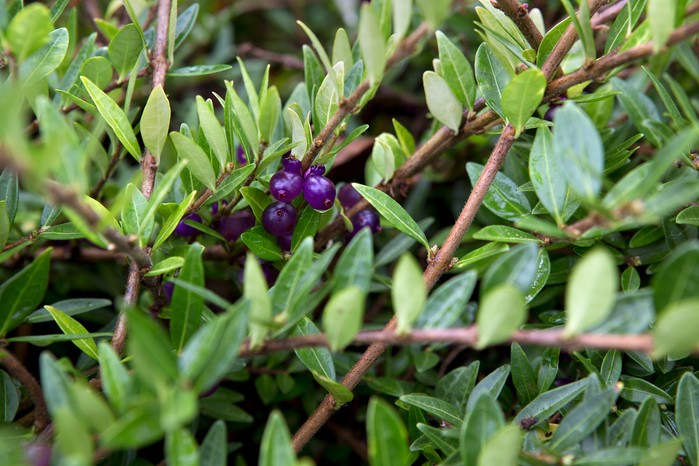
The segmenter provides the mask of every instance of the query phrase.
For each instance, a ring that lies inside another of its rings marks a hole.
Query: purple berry
[[[247,159],[245,153],[245,152],[242,146],[238,146],[236,150],[236,159],[238,163],[238,165],[246,165],[247,163]]]
[[[312,208],[319,211],[326,211],[332,207],[335,199],[336,194],[334,184],[328,178],[321,176],[309,176],[304,181],[303,195],[305,199]]]
[[[221,384],[221,380],[217,382],[211,387],[199,395],[200,398],[206,398],[211,396],[217,391]]]
[[[252,212],[248,208],[234,212],[231,216],[222,218],[216,223],[215,228],[228,242],[234,242],[246,231],[255,226],[256,221]]]
[[[320,176],[324,175],[325,171],[325,167],[322,165],[313,165],[308,168],[305,173],[304,177],[307,178],[313,176]]]
[[[201,223],[202,219],[198,214],[189,214],[182,219],[177,226],[174,231],[178,235],[187,237],[196,235],[199,231],[195,228],[189,225],[185,224],[185,220],[188,220],[196,222]]]
[[[173,296],[174,288],[175,287],[174,283],[168,281],[163,284],[163,290],[165,295],[168,299],[168,301],[171,301]]]
[[[338,198],[344,210],[349,210],[362,199],[362,197],[351,184],[347,184],[342,186],[339,190],[338,194]]]
[[[282,249],[282,250],[287,251],[291,251],[291,246],[293,234],[289,234],[289,235],[282,236],[277,238],[277,242]]]
[[[289,204],[282,202],[277,202],[268,206],[262,213],[262,224],[266,231],[274,236],[279,237],[291,234],[292,233],[297,221],[297,215],[295,209]]]
[[[302,163],[294,156],[289,155],[282,158],[282,162],[283,170],[291,173],[301,175]]]
[[[27,459],[32,466],[49,466],[51,462],[51,449],[49,445],[42,443],[36,442],[24,446],[24,452]]]
[[[263,261],[261,263],[262,270],[266,280],[269,286],[272,286],[279,274],[279,270],[275,268],[271,262]]]
[[[360,211],[352,217],[353,233],[354,234],[358,233],[362,228],[367,227],[373,232],[371,233],[377,233],[381,231],[380,220],[378,214],[374,210],[370,209],[366,209]]]
[[[300,194],[303,189],[304,183],[303,178],[298,174],[284,170],[280,170],[273,175],[269,185],[272,196],[277,200],[283,202],[290,203]]]

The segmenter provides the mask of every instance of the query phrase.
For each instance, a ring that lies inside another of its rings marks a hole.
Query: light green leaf
[[[663,46],[664,46],[674,29],[677,4],[677,1],[655,0],[648,0],[647,5],[646,17],[650,25],[650,29],[653,45],[656,52]]]
[[[267,91],[261,104],[260,115],[258,125],[261,140],[268,144],[272,143],[274,140],[274,134],[281,112],[281,101],[278,90],[275,86],[271,86]]]
[[[54,307],[46,305],[45,308],[51,315],[62,331],[66,334],[85,334],[89,333],[85,327],[76,320],[60,311]],[[97,347],[93,338],[85,339],[73,340],[74,344],[86,354],[94,359],[98,359]]]
[[[170,124],[171,112],[169,101],[161,85],[160,84],[152,90],[142,114],[140,122],[140,129],[143,141],[146,147],[156,159],[158,163],[167,137]]]
[[[248,299],[250,303],[250,317],[249,321],[250,333],[250,347],[254,349],[262,343],[269,332],[270,320],[272,316],[272,306],[268,291],[267,283],[257,257],[250,253],[248,253],[245,264],[244,275],[244,297]]]
[[[266,425],[261,441],[260,450],[259,466],[295,466],[296,463],[294,451],[292,447],[290,433],[281,413],[275,410],[271,414]]]
[[[377,85],[382,79],[386,62],[386,44],[380,28],[379,21],[370,5],[363,4],[360,11],[360,16],[358,30],[358,40],[361,53],[365,68],[371,85]]]
[[[486,241],[490,241],[512,243],[540,243],[542,240],[531,234],[506,225],[489,225],[476,232],[472,238]]]
[[[227,449],[228,442],[227,437],[227,429],[226,424],[223,420],[219,419],[212,424],[202,442],[200,448],[200,466],[226,466],[228,454]]]
[[[428,108],[433,117],[456,133],[458,133],[463,109],[461,105],[445,80],[435,72],[431,71],[426,71],[423,75],[423,84]]]
[[[21,63],[26,58],[41,47],[48,40],[48,36],[51,32],[53,28],[49,10],[45,5],[38,3],[32,3],[19,10],[7,27],[3,34],[3,38],[8,44],[14,57]]]
[[[132,23],[121,28],[114,38],[110,42],[108,49],[109,59],[119,75],[122,80],[126,74],[132,70],[136,64],[140,56],[144,46],[138,26]]]
[[[31,264],[13,275],[0,286],[0,323],[0,335],[4,335],[22,322],[34,310],[44,297],[48,284],[51,253],[53,248],[48,248],[38,256],[37,256]]]
[[[215,180],[216,182],[216,176],[210,161],[203,149],[193,141],[181,133],[175,132],[171,132],[170,137],[177,151],[180,159],[188,161],[187,167],[191,174],[207,187],[213,191],[216,189]]]
[[[429,244],[425,235],[422,231],[419,226],[401,206],[389,196],[377,189],[352,182],[352,186],[395,228],[411,237],[429,249]]]
[[[162,245],[170,236],[177,226],[197,194],[197,191],[192,191],[167,218],[163,223],[161,228],[153,244],[152,251],[154,251]]]
[[[340,257],[334,270],[333,285],[333,290],[337,292],[349,286],[356,286],[365,293],[369,292],[373,270],[373,245],[371,233],[369,229],[363,229],[354,236]]]
[[[184,67],[170,70],[166,73],[168,77],[194,77],[214,74],[226,71],[232,68],[232,66],[227,64],[213,64],[209,65],[199,65]]]
[[[675,221],[679,224],[685,224],[699,226],[699,206],[690,206],[680,212],[677,216]]]
[[[111,404],[119,413],[125,405],[128,394],[128,390],[130,379],[127,371],[120,361],[116,353],[109,343],[103,340],[99,344],[99,365],[101,370],[102,384],[102,388]]]
[[[481,300],[476,320],[478,328],[478,341],[475,347],[481,349],[489,345],[505,342],[511,335],[516,330],[525,322],[527,314],[525,301],[522,292],[510,284],[505,283],[489,290]]]
[[[697,310],[699,306],[699,299],[695,297],[670,303],[660,311],[660,315],[653,331],[655,347],[653,354],[656,358],[669,354],[683,354],[696,349],[699,343],[699,336],[695,330],[699,324],[699,314]]]
[[[392,4],[393,24],[393,30],[395,35],[399,38],[403,38],[409,27],[413,9],[412,0],[393,0]]]
[[[396,265],[393,276],[393,282],[391,290],[392,302],[397,321],[396,333],[400,334],[408,332],[415,321],[419,316],[423,308],[427,294],[422,276],[422,269],[417,261],[408,252],[401,256]]]
[[[60,28],[51,32],[47,42],[38,50],[30,56],[20,65],[19,74],[23,86],[27,88],[37,83],[48,76],[55,71],[62,62],[66,54],[69,44],[69,35],[66,28]]]
[[[464,55],[441,31],[437,31],[436,34],[439,51],[439,58],[443,75],[442,76],[447,83],[454,94],[461,104],[472,111],[475,102],[477,86],[475,80],[473,69]]]
[[[196,101],[196,107],[200,125],[208,143],[216,158],[219,163],[219,170],[224,167],[229,157],[227,140],[222,127],[210,105],[201,96],[197,96]]]
[[[528,119],[532,116],[540,104],[543,97],[547,82],[545,76],[540,70],[531,68],[517,75],[508,83],[503,92],[502,97],[502,110],[506,118],[516,129],[516,137],[519,135]]]
[[[421,13],[424,17],[426,21],[432,29],[436,29],[443,22],[448,18],[451,4],[452,4],[452,0],[416,0],[416,3]]]
[[[564,333],[568,336],[572,336],[584,331],[604,320],[613,309],[619,284],[619,272],[610,253],[605,249],[599,248],[588,252],[573,268],[567,286],[565,301],[566,321]]]
[[[144,274],[144,276],[155,276],[164,274],[171,271],[179,268],[183,266],[185,262],[184,258],[179,256],[172,256],[166,258],[155,264],[153,266],[148,273]]]
[[[372,397],[367,408],[366,426],[368,439],[368,453],[371,466],[404,466],[409,464],[408,433],[400,416],[393,407],[383,400],[377,397]]]
[[[129,334],[127,341],[128,354],[132,357],[131,363],[139,378],[153,388],[172,386],[178,378],[178,372],[175,354],[172,350],[172,346],[164,330],[154,321],[139,310],[134,309],[127,311]],[[114,430],[120,430],[116,426]]]
[[[329,345],[331,351],[336,352],[341,350],[351,342],[360,330],[362,325],[364,312],[365,291],[356,286],[349,286],[340,290],[333,294],[324,308],[322,320],[323,326]]]
[[[699,381],[693,373],[689,372],[684,374],[680,380],[677,392],[677,400],[675,413],[677,428],[681,437],[685,452],[691,464],[695,466],[699,464]]]
[[[504,424],[504,417],[501,409],[497,402],[497,394],[492,394],[486,391],[480,392],[473,391],[469,399],[466,415],[459,434],[460,457],[464,466],[476,466],[480,455],[488,441]]]
[[[324,128],[328,122],[337,111],[339,104],[340,95],[338,90],[336,81],[333,75],[329,73],[322,82],[320,87],[317,92],[314,100],[315,118],[317,118],[317,125]],[[335,73],[344,73],[343,63],[338,63],[335,67]]]
[[[482,448],[478,457],[478,466],[490,466],[494,465],[503,466],[518,466],[519,455],[523,440],[522,433],[517,425],[509,425],[502,428],[491,437]]]
[[[173,430],[166,431],[165,442],[165,458],[169,466],[200,466],[199,454],[196,441],[190,431],[183,427]]]
[[[124,111],[118,106],[116,102],[85,76],[81,76],[81,80],[99,112],[113,131],[126,150],[139,162],[141,158],[141,151],[134,132]]]

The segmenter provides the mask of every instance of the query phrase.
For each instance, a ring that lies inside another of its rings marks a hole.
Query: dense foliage
[[[699,381],[694,370],[699,340],[699,93],[699,3],[686,0],[560,0],[520,1],[382,0],[196,2],[159,0],[25,2],[0,0],[0,103],[0,465],[264,465],[331,464],[412,465],[699,465]]]

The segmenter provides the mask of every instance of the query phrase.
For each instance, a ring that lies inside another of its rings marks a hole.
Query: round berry
[[[262,213],[262,224],[266,231],[274,236],[279,237],[291,234],[292,233],[297,221],[297,215],[295,209],[289,204],[282,202],[277,202],[268,206]]]
[[[216,223],[215,228],[228,242],[234,242],[246,231],[255,226],[255,218],[252,212],[248,208],[234,212],[231,216],[222,218]]]
[[[245,152],[242,146],[238,146],[236,150],[236,159],[239,165],[246,165],[247,163],[247,159],[245,153]]]
[[[290,155],[283,157],[282,162],[283,170],[294,174],[301,175],[302,163],[295,157]]]
[[[339,190],[338,194],[338,198],[344,210],[349,210],[362,199],[362,197],[351,184],[347,184],[342,186]]]
[[[24,446],[25,457],[32,466],[49,466],[51,463],[51,449],[49,445],[43,443],[35,442]]]
[[[319,211],[326,211],[332,207],[335,199],[336,194],[334,184],[328,178],[321,176],[309,176],[304,180],[303,193],[305,199],[312,208]]]
[[[306,171],[304,176],[307,178],[313,176],[320,176],[324,175],[325,171],[325,166],[323,165],[314,165],[309,167]]]
[[[174,288],[175,286],[173,282],[168,281],[163,284],[163,291],[169,302],[170,300],[171,302],[173,296]]]
[[[303,179],[299,174],[284,170],[280,170],[273,175],[269,182],[270,192],[277,201],[289,203],[293,201],[301,192],[304,184]]]
[[[381,231],[380,220],[378,214],[374,210],[370,209],[366,209],[360,211],[352,217],[353,233],[354,234],[358,233],[362,228],[366,227],[370,228],[372,233],[377,233]]]
[[[293,234],[288,234],[290,235],[281,236],[277,238],[277,241],[282,250],[287,251],[291,251],[291,246]]]
[[[196,235],[199,231],[195,228],[189,225],[185,224],[185,220],[201,223],[202,219],[198,214],[189,214],[182,219],[177,226],[174,231],[178,235],[187,237]]]

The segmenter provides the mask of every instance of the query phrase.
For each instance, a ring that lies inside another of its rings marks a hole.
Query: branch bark
[[[540,44],[543,38],[541,33],[532,20],[528,13],[527,8],[521,4],[518,0],[498,0],[497,5],[518,27],[534,50],[538,50]]]
[[[14,355],[5,349],[0,349],[0,364],[6,368],[9,374],[18,379],[27,389],[34,405],[35,410],[34,414],[34,426],[40,432],[48,426],[50,421],[42,390],[36,379]]]

